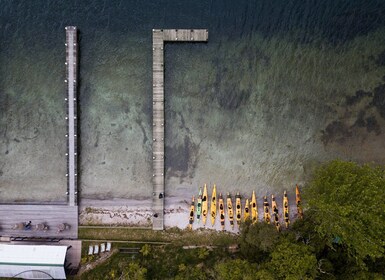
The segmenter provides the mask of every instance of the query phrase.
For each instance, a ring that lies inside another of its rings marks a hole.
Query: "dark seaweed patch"
[[[378,66],[385,66],[385,50],[380,53],[375,61]]]
[[[369,133],[373,131],[378,135],[381,133],[381,129],[379,124],[374,116],[373,116],[366,118],[366,126],[367,130]]]
[[[353,126],[361,127],[365,127],[366,125],[365,118],[364,120],[365,115],[365,111],[363,110],[359,112],[357,119],[354,125]]]
[[[362,90],[358,90],[355,95],[346,97],[346,105],[351,106],[358,103],[359,102],[366,96],[372,96],[372,93],[370,92],[366,92]]]
[[[369,133],[371,132],[375,132],[377,136],[378,135],[381,133],[381,128],[375,116],[370,116],[366,118],[365,117],[365,111],[363,110],[359,112],[357,119],[355,123],[352,127],[353,128],[355,127],[366,128],[367,132]]]
[[[373,107],[374,105],[381,116],[381,117],[385,119],[385,84],[381,84],[381,85],[375,88],[374,91],[374,95],[372,103]]]
[[[251,91],[240,90],[237,83],[233,81],[229,78],[227,80],[226,76],[230,76],[227,69],[225,68],[223,73],[219,72],[217,74],[215,85],[215,90],[214,97],[222,108],[229,110],[235,110],[248,101],[251,94]]]
[[[225,109],[232,110],[234,110],[241,106],[241,105],[246,103],[250,96],[250,92],[246,91],[238,91],[234,88],[236,87],[229,87],[225,90],[219,91],[216,97],[220,106]]]
[[[167,156],[165,160],[167,171],[167,176],[175,176],[183,178],[190,176],[193,172],[195,167],[193,163],[194,159],[197,157],[198,151],[198,147],[193,143],[190,140],[187,136],[185,136],[183,144],[178,146],[170,147],[166,147],[166,152]]]
[[[341,143],[341,144],[345,142],[346,138],[352,137],[352,133],[346,125],[340,121],[334,121],[328,125],[324,131],[322,131],[323,135],[321,137],[321,141],[326,145],[330,142],[336,142]]]

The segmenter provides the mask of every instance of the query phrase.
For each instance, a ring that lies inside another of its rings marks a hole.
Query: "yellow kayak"
[[[232,201],[231,196],[228,192],[227,194],[227,206],[229,221],[232,228],[234,228],[234,214],[232,205]]]
[[[214,226],[216,217],[216,201],[217,197],[216,196],[216,185],[214,184],[212,193],[210,209],[211,215],[211,220],[212,226]]]
[[[288,192],[284,191],[283,203],[284,211],[284,218],[286,229],[288,228],[290,223],[289,216],[289,205],[287,193]]]
[[[251,211],[252,223],[256,223],[258,220],[258,211],[256,199],[255,193],[253,190],[252,197],[250,205],[251,207]]]
[[[264,221],[269,224],[270,224],[271,216],[270,218],[269,208],[269,204],[267,200],[267,198],[268,197],[264,196],[264,201],[263,205],[264,209]]]
[[[244,220],[245,222],[250,219],[249,203],[249,199],[246,199],[244,211]]]
[[[303,211],[302,207],[300,191],[299,192],[299,187],[300,186],[296,185],[296,199],[297,213],[299,218],[302,219],[303,219]]]
[[[225,216],[224,203],[223,198],[221,193],[220,192],[219,199],[219,205],[220,221],[222,230],[224,230],[225,224]]]
[[[240,192],[237,192],[236,197],[236,220],[238,225],[240,225],[241,219],[242,210],[241,207],[241,197],[239,193]]]
[[[208,211],[208,199],[207,190],[207,186],[205,183],[204,187],[202,199],[202,220],[204,226],[206,223]]]
[[[277,231],[280,231],[281,229],[281,227],[279,221],[279,212],[276,201],[274,195],[272,195],[272,208],[273,214],[274,224],[276,227]]]
[[[192,227],[194,220],[194,215],[195,201],[194,196],[192,196],[192,200],[190,208],[189,221],[189,228],[191,231]]]
[[[200,187],[199,192],[199,193],[197,201],[197,209],[196,213],[197,217],[197,221],[199,224],[200,216],[201,218],[202,202],[202,190]]]

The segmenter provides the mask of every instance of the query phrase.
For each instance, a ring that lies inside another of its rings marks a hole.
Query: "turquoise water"
[[[151,37],[153,28],[208,28],[209,43],[185,44],[167,44],[165,53],[166,125],[166,186],[170,196],[189,197],[202,183],[217,183],[223,192],[237,190],[248,192],[255,188],[258,195],[282,190],[297,183],[303,184],[317,163],[336,158],[366,162],[385,163],[384,149],[385,95],[385,1],[216,1],[0,1],[0,199],[4,201],[48,200],[65,201],[65,109],[64,26],[73,25],[79,28],[80,60],[80,86],[79,90],[81,147],[79,167],[81,196],[85,198],[146,198],[152,194],[151,135],[151,106],[152,62]]]

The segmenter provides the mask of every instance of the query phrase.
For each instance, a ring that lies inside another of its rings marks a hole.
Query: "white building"
[[[22,245],[0,244],[0,277],[12,277],[28,279],[66,279],[65,269],[64,265],[67,251],[67,246],[34,245]]]

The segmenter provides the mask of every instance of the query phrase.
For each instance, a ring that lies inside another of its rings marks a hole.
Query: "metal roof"
[[[0,277],[17,277],[29,279],[65,279],[66,277],[64,267],[65,258],[67,250],[67,246],[32,245],[22,245],[0,244]]]
[[[0,244],[0,264],[18,265],[19,264],[26,265],[30,265],[63,266],[64,264],[67,248],[67,246],[60,246],[38,245],[22,245]]]

